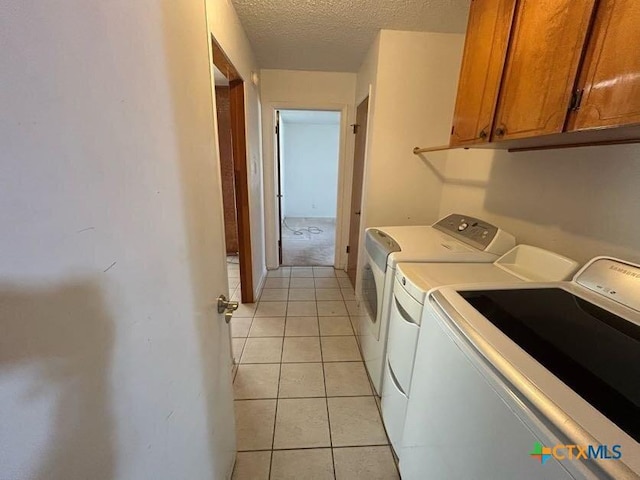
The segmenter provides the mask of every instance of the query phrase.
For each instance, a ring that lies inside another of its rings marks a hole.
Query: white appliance
[[[359,318],[357,335],[364,360],[377,394],[381,395],[381,388],[387,338],[388,319],[390,308],[396,264],[400,262],[420,262],[491,263],[515,245],[515,240],[512,235],[482,220],[459,214],[451,214],[430,226],[399,226],[367,228],[365,236],[365,261],[363,265],[361,295],[367,314]]]
[[[491,283],[537,281],[558,281],[570,278],[578,268],[577,262],[552,252],[528,245],[518,245],[497,260],[492,264],[477,264],[401,263],[397,265],[390,313],[387,352],[387,360],[383,382],[381,407],[383,420],[393,447],[398,453],[403,433],[408,402],[411,397],[411,381],[425,300],[429,291],[439,286],[466,283]]]
[[[404,480],[431,478],[549,479],[580,478],[640,478],[640,266],[612,258],[598,257],[590,262],[569,282],[483,285],[439,288],[431,292],[423,314],[404,432],[399,450],[401,475]]]

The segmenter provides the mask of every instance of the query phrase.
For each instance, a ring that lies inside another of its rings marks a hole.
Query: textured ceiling
[[[232,0],[238,14],[249,38],[261,68],[356,72],[359,67],[369,47],[380,29],[458,33],[465,32],[470,0],[239,0]]]

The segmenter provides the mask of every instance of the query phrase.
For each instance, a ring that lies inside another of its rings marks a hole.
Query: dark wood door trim
[[[229,86],[215,86],[216,108],[218,123],[218,138],[220,158],[222,193],[224,211],[226,251],[227,255],[237,255],[239,251],[237,222],[235,176],[232,150],[233,146],[231,130],[230,105],[230,91]]]
[[[248,177],[244,91],[244,83],[240,75],[213,36],[212,37],[213,64],[225,75],[229,81],[230,109],[233,160],[234,158],[234,171],[239,253],[239,265],[241,284],[241,302],[246,303],[254,302],[251,237]]]

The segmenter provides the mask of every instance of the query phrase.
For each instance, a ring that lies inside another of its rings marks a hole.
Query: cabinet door
[[[450,141],[450,145],[460,145],[482,143],[489,140],[507,48],[516,0],[472,0],[467,29],[452,130]]]
[[[579,110],[571,115],[569,130],[581,130],[595,128],[619,126],[640,123],[640,55],[638,51],[640,44],[640,2],[636,0],[601,0],[597,9],[593,31],[589,43],[580,81],[580,86],[583,90],[582,102]]]
[[[520,0],[511,38],[492,139],[497,141],[538,136],[563,132],[578,68],[596,0]]]

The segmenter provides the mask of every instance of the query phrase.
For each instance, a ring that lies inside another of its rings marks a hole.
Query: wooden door
[[[579,87],[582,91],[582,101],[578,110],[571,114],[568,130],[580,130],[627,125],[640,123],[640,55],[638,51],[640,44],[640,2],[636,0],[601,0],[597,8],[593,31],[589,42],[580,80]]]
[[[521,0],[518,5],[515,21],[512,32],[506,66],[503,78],[492,140],[497,141],[538,136],[563,132],[578,68],[593,12],[595,0]]]
[[[516,0],[473,0],[471,4],[459,81],[457,97],[450,140],[452,146],[482,143],[489,141],[507,49],[515,8]]]
[[[358,251],[360,227],[362,191],[364,172],[365,154],[367,135],[367,128],[368,106],[369,98],[367,97],[360,104],[357,108],[356,117],[354,161],[353,170],[351,204],[348,254],[347,273],[352,285],[355,286],[357,271]]]
[[[242,303],[250,303],[254,301],[250,214],[249,207],[249,189],[247,156],[244,83],[238,72],[215,39],[212,38],[212,44],[213,62],[217,69],[224,74],[229,81],[229,115],[231,135],[231,154],[233,159],[236,207],[236,221],[238,236],[238,241],[241,296]]]
[[[236,255],[239,251],[236,203],[233,152],[233,145],[231,131],[230,102],[229,86],[215,86],[218,132],[218,142],[220,158],[220,165],[222,185],[226,251],[227,255]]]
[[[251,223],[249,207],[249,191],[245,125],[244,82],[240,80],[230,81],[230,111],[233,146],[234,170],[239,250],[239,264],[241,283],[241,303],[254,303],[251,239]]]

